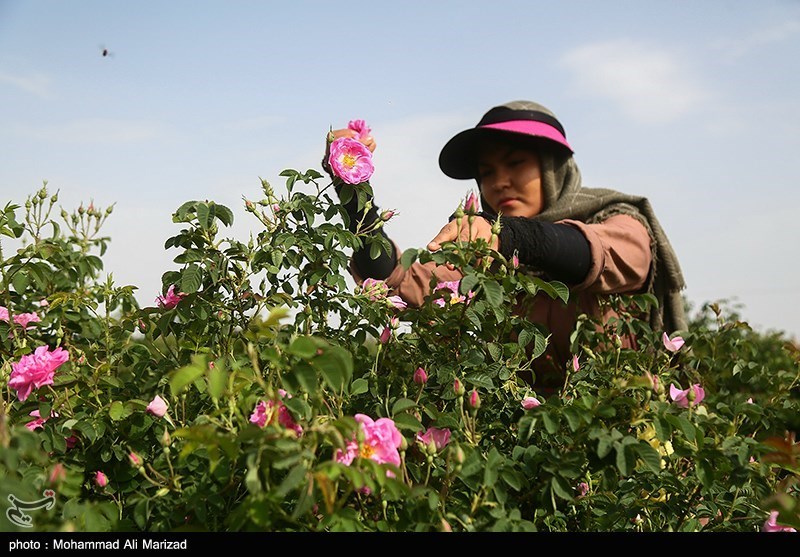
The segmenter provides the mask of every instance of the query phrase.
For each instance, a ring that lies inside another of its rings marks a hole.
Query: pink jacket
[[[524,378],[543,394],[551,394],[561,387],[565,379],[566,368],[572,357],[569,348],[569,338],[575,327],[578,314],[585,313],[604,322],[617,314],[611,309],[602,310],[598,301],[600,296],[617,293],[634,293],[641,290],[647,281],[652,259],[651,240],[646,228],[636,218],[626,215],[615,215],[598,224],[589,224],[569,219],[558,222],[573,226],[580,230],[590,243],[591,265],[586,279],[580,284],[572,286],[570,303],[566,305],[544,293],[537,294],[532,301],[525,301],[530,321],[544,325],[551,334],[546,352],[536,360],[532,366],[537,378],[533,383],[530,376]],[[406,269],[398,263],[385,281],[392,295],[398,295],[411,306],[419,307],[430,293],[431,278],[435,276],[436,282],[459,280],[462,276],[461,272],[431,263],[423,264],[416,262]],[[622,338],[624,347],[635,347],[635,338]],[[356,269],[350,269],[359,285],[361,280]]]

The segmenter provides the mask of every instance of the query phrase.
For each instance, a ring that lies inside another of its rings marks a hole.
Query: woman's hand
[[[461,217],[461,222],[459,227],[458,219],[454,219],[444,226],[438,234],[428,243],[427,247],[431,252],[441,250],[441,244],[448,241],[452,242],[457,240],[464,241],[470,241],[478,238],[482,238],[487,241],[492,249],[497,250],[499,244],[496,236],[492,240],[492,225],[489,221],[482,217],[476,216],[471,224],[469,222],[469,216]]]
[[[368,135],[360,139],[358,137],[358,132],[354,130],[347,128],[342,129],[332,130],[331,134],[332,133],[334,140],[343,137],[348,137],[357,139],[368,148],[373,153],[376,147],[376,143],[372,135]]]

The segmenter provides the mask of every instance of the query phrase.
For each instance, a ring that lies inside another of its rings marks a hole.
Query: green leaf
[[[493,486],[498,477],[498,473],[504,461],[504,457],[498,452],[496,448],[492,448],[487,456],[487,461],[484,470],[484,477],[483,481],[485,486],[489,487]]]
[[[504,468],[501,472],[501,477],[504,482],[510,487],[516,491],[521,491],[524,482],[523,478],[519,472],[513,469]]]
[[[413,400],[406,398],[400,398],[393,404],[391,414],[393,416],[408,409],[416,407],[418,405]]]
[[[207,377],[208,388],[208,392],[211,397],[218,400],[222,397],[226,389],[227,379],[227,374],[225,370],[218,366],[209,369]]]
[[[599,417],[606,418],[610,418],[616,416],[617,411],[613,406],[608,404],[604,404],[597,408],[597,413]]]
[[[485,359],[484,354],[480,350],[476,349],[470,349],[467,353],[461,362],[461,366],[469,368],[480,366],[484,365]]]
[[[524,414],[521,419],[520,417],[519,424],[519,433],[521,440],[525,441],[531,438],[536,432],[536,428],[537,420],[535,417],[528,414]]]
[[[616,455],[616,464],[617,468],[622,476],[628,476],[630,471],[626,451],[626,445],[621,443],[615,443]]]
[[[712,464],[706,459],[697,459],[695,462],[695,471],[698,478],[706,489],[710,489],[714,483],[714,470]]]
[[[293,490],[299,487],[304,482],[306,475],[306,469],[304,464],[300,463],[293,468],[286,476],[279,486],[274,490],[273,495],[279,500],[287,495]]]
[[[667,420],[671,423],[679,428],[684,434],[688,441],[694,441],[696,436],[696,430],[689,420],[682,415],[667,415]]]
[[[535,334],[531,329],[526,329],[521,330],[518,337],[518,345],[522,348],[526,347],[530,342],[534,338]]]
[[[494,390],[495,386],[493,381],[490,376],[483,372],[479,372],[475,373],[470,373],[464,377],[464,382],[474,386],[480,387],[487,390]]]
[[[377,241],[373,241],[370,246],[370,259],[374,260],[378,259],[383,252],[381,244]]]
[[[200,202],[196,202],[195,209],[198,222],[203,229],[207,229],[210,227],[212,218],[211,214],[211,210],[208,204]]]
[[[488,302],[492,307],[500,307],[503,303],[503,288],[498,282],[487,280],[482,283],[483,288]]]
[[[362,378],[358,378],[353,381],[350,388],[350,394],[353,396],[365,393],[368,391],[368,381]]]
[[[461,280],[459,284],[459,288],[462,292],[464,294],[471,290],[474,290],[479,281],[479,277],[473,273],[467,273]]]
[[[559,427],[559,422],[558,418],[547,412],[542,414],[542,419],[546,430],[550,435],[554,434],[558,431]]]
[[[608,455],[613,447],[613,442],[612,438],[608,435],[604,435],[598,438],[598,443],[597,454],[599,458],[603,459]]]
[[[272,309],[267,317],[264,322],[264,326],[270,327],[279,324],[280,320],[285,317],[289,315],[289,309],[285,306],[279,306]]]
[[[664,442],[669,439],[672,431],[670,426],[668,422],[660,416],[655,416],[653,420],[653,424],[656,434],[657,438],[660,442]]]
[[[660,473],[661,469],[661,457],[658,451],[647,443],[642,440],[639,444],[633,445],[633,449],[637,452],[642,461],[648,469],[655,473]]]
[[[197,292],[201,286],[202,280],[202,275],[199,265],[193,264],[187,267],[181,274],[180,291],[189,294]]]
[[[313,337],[301,336],[295,338],[290,344],[288,349],[289,353],[305,359],[312,359],[316,354],[318,344]]]
[[[413,248],[409,248],[404,251],[401,257],[401,263],[404,269],[408,269],[414,261],[416,261],[419,251],[418,249]]]
[[[349,381],[352,376],[353,370],[353,362],[351,353],[343,348],[335,346],[329,346],[323,349],[323,353],[317,356],[313,359],[313,363],[320,371],[325,381],[334,391],[338,392],[342,390],[345,383]]]
[[[312,394],[316,392],[318,383],[315,369],[303,361],[293,367],[291,372],[286,375],[292,377],[303,389]]]
[[[556,293],[557,297],[565,304],[567,304],[569,300],[570,293],[569,289],[566,285],[558,281],[554,281],[550,283]]]
[[[312,411],[310,406],[307,401],[300,397],[287,397],[283,399],[284,405],[290,410],[295,419],[310,419]]]
[[[223,205],[215,204],[216,214],[217,219],[221,221],[224,225],[229,226],[233,225],[234,220],[234,216],[231,210],[227,207]]]
[[[421,431],[424,427],[422,423],[417,418],[410,414],[406,413],[399,413],[392,418],[398,428],[415,432]]]
[[[353,197],[355,190],[353,185],[347,183],[343,183],[339,191],[339,200],[342,205],[347,205]]]
[[[94,442],[97,438],[97,433],[95,429],[91,423],[84,421],[80,421],[75,424],[74,429],[78,430],[85,438],[91,442]]]
[[[583,419],[582,415],[579,411],[574,408],[566,408],[563,412],[564,417],[566,418],[570,428],[573,432],[577,431],[581,426]]]
[[[496,343],[491,342],[487,344],[487,349],[491,357],[494,361],[498,361],[502,359],[503,355],[502,347]]]
[[[573,498],[572,492],[572,488],[565,479],[559,476],[553,476],[551,479],[551,488],[554,494],[560,498],[567,501],[571,501]]]
[[[19,294],[24,294],[29,284],[29,278],[27,272],[23,269],[21,269],[15,273],[12,279],[12,285],[14,286],[14,290]]]
[[[177,209],[173,215],[173,222],[187,222],[187,216],[191,213],[195,212],[195,207],[196,201],[192,200],[185,202]]]
[[[193,363],[183,367],[171,373],[169,381],[171,391],[173,396],[180,394],[186,387],[194,382],[205,374],[205,356],[197,356],[193,358]]]
[[[530,357],[531,360],[535,359],[542,355],[545,351],[548,343],[546,337],[537,331],[534,338],[534,347]]]
[[[112,420],[116,421],[120,420],[123,416],[125,408],[122,402],[118,401],[113,401],[109,409],[109,415]]]

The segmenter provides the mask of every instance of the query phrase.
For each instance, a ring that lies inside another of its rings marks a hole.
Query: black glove
[[[557,280],[566,284],[579,284],[585,280],[591,264],[591,253],[588,241],[580,231],[570,225],[545,222],[534,218],[516,217],[504,217],[501,221],[501,230],[499,236],[499,252],[507,258],[511,258],[516,251],[521,264],[528,265],[541,270],[551,280]]]

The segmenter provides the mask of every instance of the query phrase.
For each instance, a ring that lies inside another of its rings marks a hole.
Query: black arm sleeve
[[[390,275],[396,264],[396,251],[394,245],[385,233],[382,227],[372,234],[384,236],[388,241],[391,247],[389,254],[382,250],[377,259],[372,259],[370,255],[370,246],[366,245],[354,251],[352,259],[360,275],[365,278],[384,279]],[[362,226],[366,227],[380,219],[378,208],[373,205],[366,213],[358,210],[357,196],[353,195],[349,202],[343,206],[349,217],[348,230],[355,233],[359,223],[363,220]],[[339,187],[336,187],[337,195],[339,194]]]
[[[529,265],[542,271],[552,280],[557,280],[566,284],[579,284],[586,278],[591,264],[590,246],[584,235],[574,227],[565,224],[549,223],[535,219],[520,217],[506,217],[501,220],[502,227],[499,237],[499,252],[509,259],[516,250],[521,264]]]

